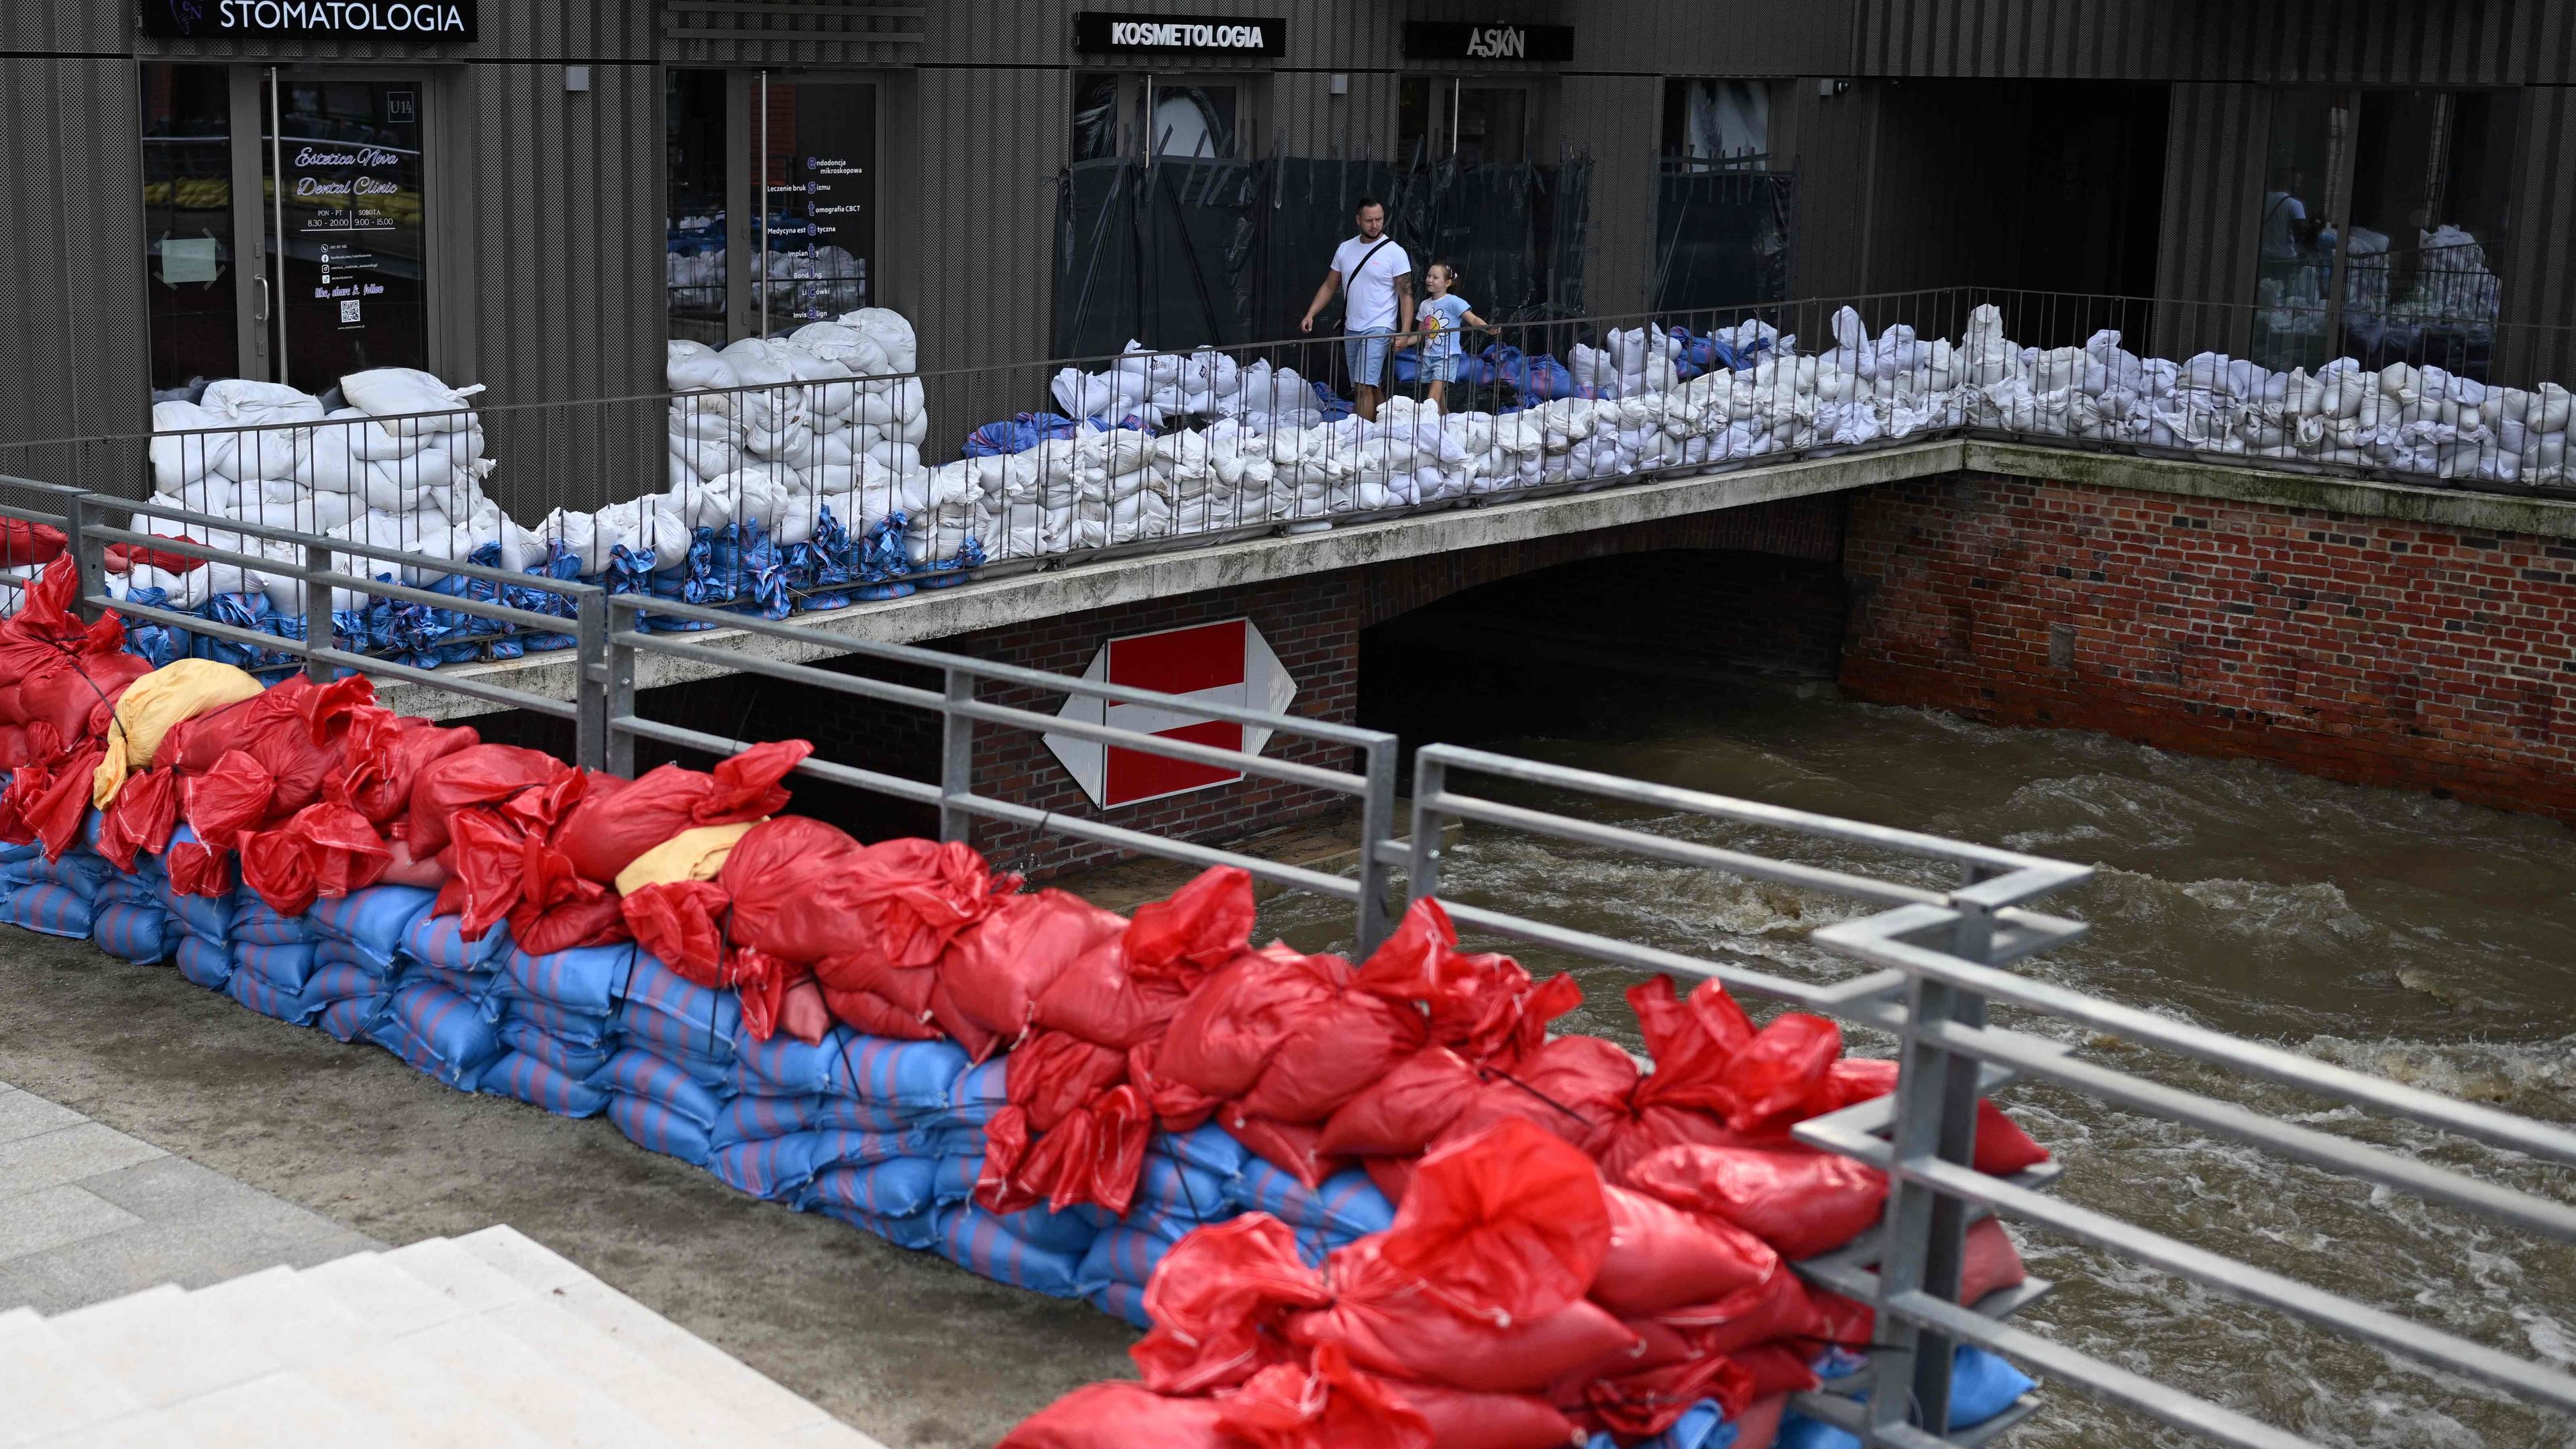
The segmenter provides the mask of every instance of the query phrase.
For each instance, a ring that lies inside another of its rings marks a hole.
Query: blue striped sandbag
[[[899,1247],[917,1251],[933,1248],[938,1240],[938,1226],[935,1211],[924,1211],[900,1218],[886,1218],[827,1202],[815,1202],[811,1210],[874,1234]]]
[[[233,952],[237,969],[260,977],[279,990],[300,995],[316,969],[316,948],[310,944],[278,945],[236,942]]]
[[[323,1032],[344,1043],[352,1043],[367,1037],[381,1019],[388,997],[380,995],[344,999],[330,1002],[321,1013],[317,1025]]]
[[[933,1206],[934,1160],[917,1157],[902,1157],[867,1166],[837,1165],[818,1170],[798,1201],[800,1209],[828,1205],[878,1218],[909,1218]]]
[[[20,886],[0,901],[0,921],[56,936],[86,939],[93,935],[93,907],[90,897],[60,884],[32,884]]]
[[[1199,1227],[1226,1221],[1241,1214],[1243,1210],[1229,1202],[1203,1212],[1195,1212],[1186,1208],[1167,1208],[1140,1203],[1132,1205],[1128,1215],[1113,1225],[1147,1232],[1174,1242]]]
[[[229,949],[186,934],[175,952],[179,971],[185,979],[210,990],[223,990],[234,972],[234,964]]]
[[[1144,1159],[1133,1206],[1154,1208],[1174,1217],[1195,1221],[1218,1221],[1234,1215],[1239,1209],[1231,1190],[1231,1178],[1173,1160],[1158,1150],[1149,1150]]]
[[[909,1041],[853,1034],[843,1052],[836,1053],[836,1069],[848,1072],[848,1093],[860,1099],[917,1111],[948,1111],[976,1073],[986,1073],[993,1090],[1001,1090],[1003,1057],[972,1069],[965,1051],[948,1041]]]
[[[614,1094],[606,1113],[620,1132],[640,1146],[702,1167],[708,1162],[712,1153],[704,1128],[646,1097]]]
[[[648,1040],[685,1049],[708,1058],[732,1061],[744,1039],[739,994],[701,986],[684,978],[648,952],[638,951],[624,987],[625,995],[617,1010],[621,1027]]]
[[[423,888],[392,885],[378,885],[351,892],[345,897],[317,899],[306,917],[314,930],[357,951],[361,960],[381,971],[391,971],[412,923],[428,913],[437,893]]]
[[[275,944],[310,944],[317,938],[303,918],[282,915],[271,908],[254,893],[245,887],[236,891],[230,939],[235,943]]]
[[[1082,1253],[1053,1250],[1032,1244],[1012,1233],[1000,1220],[971,1205],[938,1209],[935,1214],[939,1231],[938,1251],[945,1257],[977,1275],[1058,1298],[1077,1298],[1076,1286]]]
[[[481,1070],[503,1052],[496,1033],[471,1000],[434,982],[411,982],[398,987],[387,1004],[387,1022],[408,1034],[417,1052],[386,1042],[417,1067],[462,1090],[472,1091]]]
[[[327,1002],[373,996],[379,997],[389,995],[392,988],[390,977],[351,963],[326,961],[317,956],[317,965],[305,982],[304,994],[308,1000]],[[289,948],[246,948],[251,949],[293,949]]]
[[[712,1149],[707,1166],[718,1178],[736,1190],[767,1201],[791,1201],[815,1176],[819,1133],[796,1133],[752,1141]]]
[[[110,878],[118,874],[112,863],[91,851],[74,849],[53,860],[46,859],[41,853],[0,865],[0,878],[19,885],[57,885],[72,891],[86,901],[92,899]]]
[[[1151,1274],[1175,1244],[1157,1234],[1126,1227],[1115,1227],[1097,1234],[1081,1263],[1078,1285],[1086,1295],[1113,1281],[1142,1286],[1150,1281]]]
[[[649,1044],[672,1058],[687,1056],[709,1064],[713,1074],[710,1085],[729,1084],[735,1060],[735,1046],[731,1041],[710,1035],[707,1030],[684,1020],[646,1008],[639,1008],[631,1001],[623,1005],[613,1020],[622,1034],[630,1040]]]
[[[629,976],[640,965],[641,948],[630,943],[574,949],[535,957],[513,947],[503,961],[497,990],[502,996],[547,1004],[566,1010],[605,1017],[612,1013],[622,996]]]
[[[0,864],[13,863],[41,854],[43,849],[40,843],[31,841],[23,843],[0,843]],[[5,783],[11,772],[0,771],[0,783]]]
[[[99,947],[111,954],[139,964],[154,964],[167,958],[175,944],[172,938],[181,934],[157,902],[142,905],[120,900],[94,909],[92,938]]]
[[[186,932],[219,948],[230,944],[235,902],[230,895],[212,898],[183,894],[170,889],[165,883],[158,892],[160,904]]]
[[[1268,1212],[1294,1227],[1340,1242],[1392,1227],[1394,1208],[1364,1172],[1351,1168],[1327,1178],[1318,1189],[1308,1189],[1291,1175],[1258,1158],[1252,1158],[1233,1182],[1234,1201],[1245,1209]]]
[[[1252,1155],[1234,1138],[1212,1122],[1186,1133],[1157,1130],[1149,1141],[1149,1151],[1213,1174],[1221,1180],[1230,1180],[1238,1174]]]
[[[1122,1318],[1140,1330],[1150,1331],[1154,1325],[1144,1306],[1144,1290],[1142,1286],[1114,1280],[1085,1295],[1086,1301],[1114,1317]]]
[[[712,1126],[721,1107],[720,1099],[679,1065],[640,1047],[627,1047],[612,1055],[597,1084],[624,1095],[646,1099],[694,1124],[703,1136]]]
[[[128,904],[148,906],[155,910],[162,910],[160,899],[163,877],[157,870],[140,870],[134,874],[118,873],[110,875],[93,896],[93,906],[100,908],[113,904]],[[150,858],[137,856],[139,866]]]
[[[823,1129],[810,1134],[816,1139],[815,1169],[839,1165],[866,1166],[904,1156],[930,1156],[930,1135],[919,1131],[881,1132]]]
[[[938,1157],[938,1168],[934,1183],[934,1200],[942,1206],[966,1202],[971,1199],[984,1162],[984,1153],[979,1151],[971,1153],[951,1153]]]
[[[513,948],[507,922],[495,922],[479,940],[469,942],[462,938],[462,916],[421,914],[408,924],[401,939],[401,954],[422,965],[454,971],[470,971],[492,967]]]
[[[566,1117],[584,1118],[596,1115],[608,1108],[611,1093],[573,1077],[552,1064],[524,1051],[508,1051],[481,1073],[476,1089],[483,1094],[509,1097]]]
[[[712,1127],[711,1140],[716,1147],[794,1132],[830,1129],[885,1133],[905,1130],[909,1125],[903,1115],[895,1110],[846,1098],[821,1096],[770,1096],[743,1092],[725,1102]]]
[[[765,1042],[746,1040],[739,1044],[733,1067],[733,1085],[740,1091],[774,1096],[851,1095],[850,1073],[839,1057],[852,1050],[853,1033],[836,1026],[818,1043],[807,1043],[780,1032]]]
[[[223,988],[235,1001],[262,1015],[298,1026],[308,1025],[320,1015],[329,1003],[316,1001],[308,1003],[301,992],[285,989],[249,970],[237,970]]]
[[[498,1034],[506,1046],[545,1062],[559,1071],[578,1080],[589,1082],[599,1077],[614,1053],[608,1048],[572,1043],[539,1030],[532,1024],[505,1014],[498,1024]]]
[[[1007,1214],[994,1215],[995,1220],[1015,1237],[1038,1248],[1069,1254],[1079,1259],[1103,1230],[1077,1207],[1059,1213],[1040,1205]]]
[[[500,1019],[506,1022],[523,1022],[548,1035],[573,1045],[613,1050],[618,1039],[612,1019],[606,1016],[571,1011],[547,1004],[520,999],[498,1000],[501,1008]]]

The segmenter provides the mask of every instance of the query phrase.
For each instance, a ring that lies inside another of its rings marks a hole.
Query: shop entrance
[[[878,296],[876,215],[881,94],[874,78],[813,72],[672,70],[666,97],[670,335],[720,347],[740,337],[766,335],[876,304]]]
[[[303,72],[269,67],[157,64],[142,67],[141,90],[147,281],[155,395],[181,397],[207,381],[232,376],[285,382],[319,394],[350,372],[384,366],[428,366],[424,117],[426,77],[386,72]]]

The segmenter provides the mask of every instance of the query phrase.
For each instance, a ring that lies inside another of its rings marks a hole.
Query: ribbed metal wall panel
[[[742,9],[731,0],[709,5],[670,0],[661,9],[662,56],[670,64],[693,66],[904,66],[921,59],[925,16],[913,13],[923,7],[907,0],[809,0],[768,10]]]
[[[1661,83],[1657,77],[1567,75],[1560,84],[1561,132],[1570,146],[1594,156],[1590,258],[1586,269],[1585,296],[1588,310],[1611,315],[1645,309],[1654,178],[1653,139],[1660,129]]]
[[[2454,3],[2354,3],[2350,0],[2095,0],[1857,0],[1849,66],[1863,75],[2002,77],[2476,85],[2576,82],[2569,49],[2572,7],[2563,0],[2458,0]]]
[[[101,113],[137,107],[133,66],[116,59],[0,57],[0,194],[5,194],[11,276],[0,297],[0,441],[146,430],[150,424],[140,143],[136,126],[101,124]],[[58,478],[121,491],[128,480]]]
[[[2181,302],[2228,304],[2223,308],[2168,307],[2157,320],[2154,346],[2165,355],[2180,357],[2205,349],[2232,351],[2242,347],[2245,319],[2237,309],[2252,302],[2266,137],[2270,121],[2270,89],[2252,84],[2174,85],[2169,113],[2165,192],[2157,290],[2160,296]]]

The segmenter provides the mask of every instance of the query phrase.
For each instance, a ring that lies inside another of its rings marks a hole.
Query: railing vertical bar
[[[955,707],[974,701],[976,680],[970,670],[952,666],[945,671],[944,691],[946,703],[942,709],[942,743],[940,837],[943,841],[965,843],[971,840],[974,816],[958,802],[972,793],[976,721]]]

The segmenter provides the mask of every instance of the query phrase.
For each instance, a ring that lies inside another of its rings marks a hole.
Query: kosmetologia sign
[[[1296,685],[1258,630],[1246,619],[1110,639],[1097,653],[1082,677],[1174,695],[1186,700],[1283,713],[1296,695]],[[1238,771],[1116,747],[1068,735],[1047,734],[1044,741],[1097,806],[1120,806],[1232,783],[1245,777]],[[1123,728],[1172,739],[1258,754],[1266,746],[1270,730],[1192,714],[1180,707],[1113,702],[1075,696],[1058,711],[1060,718]]]
[[[1571,26],[1432,22],[1406,22],[1403,33],[1403,54],[1410,59],[1565,62],[1572,58],[1574,30]]]
[[[1285,23],[1281,18],[1171,15],[1148,11],[1126,12],[1082,11],[1075,14],[1075,50],[1086,53],[1131,53],[1204,56],[1279,56],[1285,53]]]
[[[271,37],[336,38],[376,40],[473,41],[476,37],[478,0],[141,0],[142,33],[149,37],[179,39],[255,39]]]

